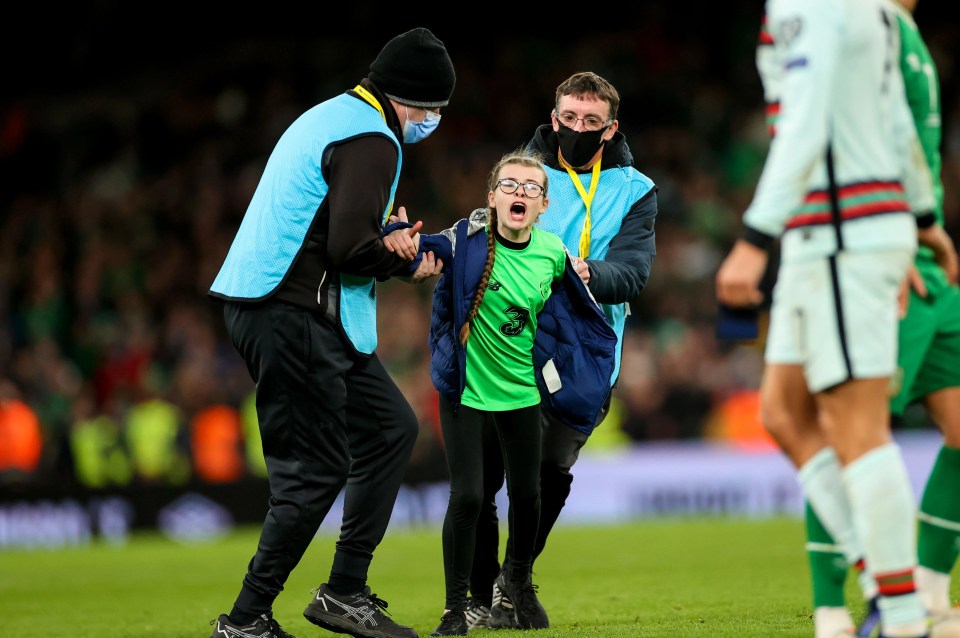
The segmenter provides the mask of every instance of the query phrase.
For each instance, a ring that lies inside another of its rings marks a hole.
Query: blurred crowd
[[[289,122],[315,103],[354,86],[386,38],[404,29],[399,25],[381,38],[323,33],[293,38],[273,35],[227,38],[167,62],[155,59],[58,90],[25,85],[22,93],[0,98],[0,442],[0,474],[7,482],[79,480],[91,486],[140,481],[230,480],[260,471],[250,376],[226,337],[220,305],[206,296],[274,144]],[[486,174],[501,153],[526,143],[537,125],[548,122],[556,85],[574,71],[593,69],[621,91],[620,127],[635,154],[635,165],[658,184],[657,255],[648,287],[632,305],[613,412],[590,446],[619,445],[652,440],[729,436],[739,428],[759,437],[756,428],[728,421],[750,415],[762,365],[762,344],[732,346],[715,340],[713,277],[720,259],[739,232],[739,220],[759,175],[768,142],[761,93],[753,58],[760,3],[741,2],[748,10],[726,12],[724,28],[707,30],[676,19],[678,9],[648,8],[631,20],[569,36],[527,32],[523,38],[490,40],[481,48],[438,25],[457,68],[457,87],[437,134],[417,146],[406,146],[398,202],[431,233],[446,227],[484,202]],[[391,280],[380,286],[380,356],[420,415],[422,430],[411,471],[411,481],[444,476],[427,342],[432,282],[423,286]],[[947,229],[957,238],[960,185],[960,98],[953,80],[960,35],[950,23],[926,23],[917,15],[943,76]],[[204,459],[204,446],[235,450],[235,458]]]

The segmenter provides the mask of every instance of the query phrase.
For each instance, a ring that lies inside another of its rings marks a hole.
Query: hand
[[[916,292],[919,297],[924,298],[928,295],[928,291],[922,276],[915,264],[911,264],[905,280],[908,294],[910,289]]]
[[[728,306],[741,308],[757,306],[763,301],[763,293],[758,289],[767,264],[768,256],[766,251],[743,240],[738,240],[729,254],[722,263],[716,275],[716,292],[718,301]]]
[[[586,262],[586,260],[581,259],[577,257],[573,257],[575,268],[577,273],[585,284],[589,284],[590,280],[590,274],[589,267]]]
[[[422,226],[422,221],[417,220],[411,228],[403,229],[397,229],[386,236],[383,240],[385,247],[391,252],[408,261],[412,261],[416,256],[419,249],[419,231]],[[398,217],[390,216],[389,220],[407,222],[408,220],[405,207],[401,206],[398,210]]]
[[[917,236],[920,244],[929,248],[934,252],[934,258],[944,271],[950,284],[956,283],[960,272],[960,263],[953,241],[940,224],[935,224],[925,229],[918,229]]]
[[[441,274],[443,267],[443,263],[441,259],[435,259],[434,251],[427,251],[423,256],[421,262],[418,266],[416,271],[410,276],[410,283],[421,283],[434,276]]]
[[[911,264],[909,271],[900,286],[898,293],[898,302],[899,318],[902,319],[907,315],[911,289],[916,292],[918,296],[922,298],[926,297],[928,292],[922,277],[919,271],[915,265]]]

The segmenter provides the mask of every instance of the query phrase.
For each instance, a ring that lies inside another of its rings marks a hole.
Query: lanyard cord
[[[370,92],[360,85],[354,86],[354,91],[362,98],[377,110],[380,114],[382,118],[386,121],[386,117],[383,108],[374,96]]]
[[[386,123],[386,117],[383,109],[376,97],[359,84],[354,87],[354,91],[363,99],[376,109],[384,120]],[[386,224],[390,212],[393,208],[393,201],[391,200],[381,225]]]
[[[589,192],[585,191],[577,173],[564,161],[561,158],[560,162],[567,172],[570,178],[585,204],[586,214],[579,244],[579,257],[582,259],[588,259],[591,245],[591,207],[599,180],[601,165],[601,159],[592,167],[591,182]]]

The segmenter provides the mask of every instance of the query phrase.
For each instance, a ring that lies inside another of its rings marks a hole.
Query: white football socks
[[[843,482],[846,486],[857,534],[864,550],[868,569],[878,582],[881,596],[879,603],[884,636],[923,636],[926,632],[926,614],[919,597],[913,589],[913,572],[916,567],[916,504],[912,487],[898,446],[892,442],[869,451],[850,463],[842,470]],[[910,589],[900,593],[897,588]]]

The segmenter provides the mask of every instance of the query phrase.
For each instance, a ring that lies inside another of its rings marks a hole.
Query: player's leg
[[[889,381],[896,369],[898,319],[897,293],[912,257],[906,250],[872,254],[842,254],[826,261],[828,284],[817,303],[811,305],[808,321],[803,330],[812,346],[808,350],[804,373],[816,399],[821,425],[843,466],[842,477],[846,489],[858,537],[864,549],[867,566],[877,583],[883,636],[920,637],[927,635],[927,617],[915,587],[916,547],[915,500],[910,480],[898,446],[893,442],[889,422]]]
[[[766,367],[761,386],[762,418],[765,426],[797,468],[800,481],[804,488],[815,524],[807,526],[807,549],[810,557],[811,581],[813,586],[815,634],[817,638],[831,638],[853,632],[854,624],[844,601],[842,583],[839,588],[830,585],[837,580],[845,581],[848,565],[860,561],[862,554],[855,532],[852,515],[840,475],[840,466],[832,449],[827,445],[818,423],[815,402],[807,391],[802,369],[799,365],[771,364]],[[822,548],[828,544],[843,553],[842,573],[838,577],[834,563],[819,558]],[[832,537],[825,529],[833,529]],[[845,541],[835,543],[834,537]]]
[[[960,619],[950,605],[949,591],[951,571],[956,563],[960,540],[960,502],[955,495],[960,482],[960,291],[951,287],[937,303],[940,311],[937,336],[915,384],[915,390],[923,394],[923,401],[931,417],[943,433],[944,441],[928,480],[920,506],[918,583],[925,602],[943,632],[949,620],[956,635],[960,635]]]
[[[840,476],[840,466],[819,425],[815,404],[808,390],[802,366],[806,349],[806,339],[801,329],[807,324],[802,320],[809,311],[804,307],[812,293],[807,288],[811,281],[828,284],[826,263],[814,263],[781,265],[774,294],[765,358],[767,362],[761,386],[762,419],[765,427],[797,469],[812,512],[818,512],[816,527],[808,527],[808,543],[821,547],[824,541],[815,533],[822,526],[830,544],[840,546],[849,564],[860,563],[863,555],[855,533],[852,516]],[[814,588],[815,628],[817,637],[842,635],[853,630],[853,622],[843,602],[842,591],[830,593],[828,584],[837,578],[831,562],[816,560],[811,556],[812,583]]]
[[[841,549],[827,531],[808,502],[805,508],[805,525],[807,536],[806,549],[810,568],[814,610],[815,638],[834,638],[850,631],[853,625],[850,615],[846,607],[844,590],[847,577],[849,571],[847,561]]]
[[[956,496],[960,483],[960,387],[953,387],[930,394],[923,400],[932,417],[944,433],[944,444],[939,452],[928,480],[920,506],[919,549],[920,573],[925,580],[930,580],[930,596],[926,601],[931,612],[942,613],[950,609],[949,588],[950,574],[956,562],[960,548],[960,500]]]
[[[944,443],[935,461],[924,490],[919,513],[917,586],[925,605],[942,632],[945,622],[954,623],[960,636],[960,619],[953,618],[949,594],[950,573],[957,559],[960,530],[960,501],[954,497],[960,482],[960,291],[953,287],[932,287],[926,298],[911,295],[907,316],[901,320],[899,335],[899,359],[902,382],[897,395],[891,402],[891,411],[899,417],[910,403],[920,399],[944,436]]]

